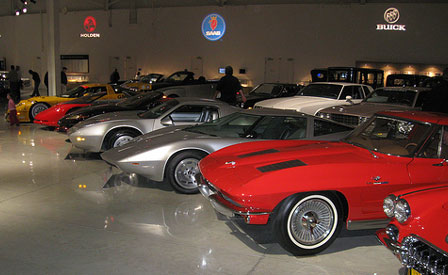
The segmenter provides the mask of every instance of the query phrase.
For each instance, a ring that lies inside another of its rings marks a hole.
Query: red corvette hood
[[[368,151],[342,142],[310,141],[264,141],[239,144],[228,147],[218,151],[208,156],[201,161],[199,165],[202,175],[219,189],[229,191],[232,189],[240,187],[257,178],[268,173],[277,173],[286,169],[300,169],[307,167],[332,163],[340,164],[344,160],[351,162],[360,162],[372,157]]]

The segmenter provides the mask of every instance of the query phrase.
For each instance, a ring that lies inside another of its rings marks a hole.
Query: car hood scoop
[[[306,165],[305,163],[299,160],[290,160],[288,161],[280,162],[272,164],[259,167],[256,169],[263,173],[268,172],[276,171],[289,168],[297,167]]]
[[[275,149],[266,149],[268,150],[263,150],[250,153],[239,155],[236,157],[241,158],[245,158],[250,157],[263,155],[272,153],[276,153],[280,152],[279,150]]]

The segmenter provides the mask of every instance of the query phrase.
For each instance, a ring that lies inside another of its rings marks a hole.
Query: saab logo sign
[[[97,33],[93,33],[95,30],[97,26],[97,24],[95,18],[91,16],[87,16],[89,17],[86,17],[83,24],[85,31],[89,32],[87,33],[82,33],[81,32],[80,37],[85,38],[99,38],[101,34]]]
[[[211,14],[207,16],[203,19],[202,26],[202,32],[205,38],[211,41],[215,41],[221,39],[224,34],[226,30],[226,27],[224,19],[218,14]]]
[[[385,30],[396,31],[406,31],[406,25],[400,25],[396,24],[400,18],[400,14],[397,8],[389,8],[385,11],[384,16],[384,20],[389,24],[377,24],[377,26],[376,30],[381,31]]]

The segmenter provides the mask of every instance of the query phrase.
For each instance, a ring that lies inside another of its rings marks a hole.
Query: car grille
[[[442,252],[426,243],[415,236],[409,236],[404,239],[402,243],[401,258],[402,263],[408,268],[412,268],[423,274],[427,274],[448,275],[448,256],[446,253]]]
[[[361,119],[357,116],[348,115],[336,114],[331,114],[330,117],[331,120],[348,125],[351,125],[356,126],[359,124],[360,120]]]

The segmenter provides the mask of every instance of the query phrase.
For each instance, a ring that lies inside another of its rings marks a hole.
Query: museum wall
[[[448,64],[446,31],[448,27],[447,13],[448,4],[367,4],[317,5],[284,5],[175,8],[139,9],[136,16],[136,24],[132,24],[130,10],[121,10],[60,13],[60,55],[89,55],[89,82],[107,82],[112,69],[117,66],[122,77],[130,78],[139,67],[143,73],[159,72],[167,75],[176,70],[190,69],[209,79],[219,79],[218,68],[229,64],[233,66],[238,77],[247,81],[250,86],[266,81],[306,81],[310,79],[309,72],[313,68],[331,66],[354,66],[357,60],[384,62],[435,64]],[[0,57],[6,58],[7,66],[14,64],[21,65],[23,72],[30,68],[44,74],[46,70],[47,32],[48,27],[45,14],[0,17]],[[218,13],[226,20],[226,32],[222,39],[213,42],[203,38],[200,25],[207,14]],[[376,31],[377,24],[385,24],[383,17],[385,10],[392,6],[400,10],[400,19],[396,24],[405,25],[406,31]],[[85,32],[83,23],[86,16],[94,16],[98,25],[94,32],[100,34],[100,38],[81,38],[80,34]],[[246,74],[239,74],[239,69],[246,69]]]

